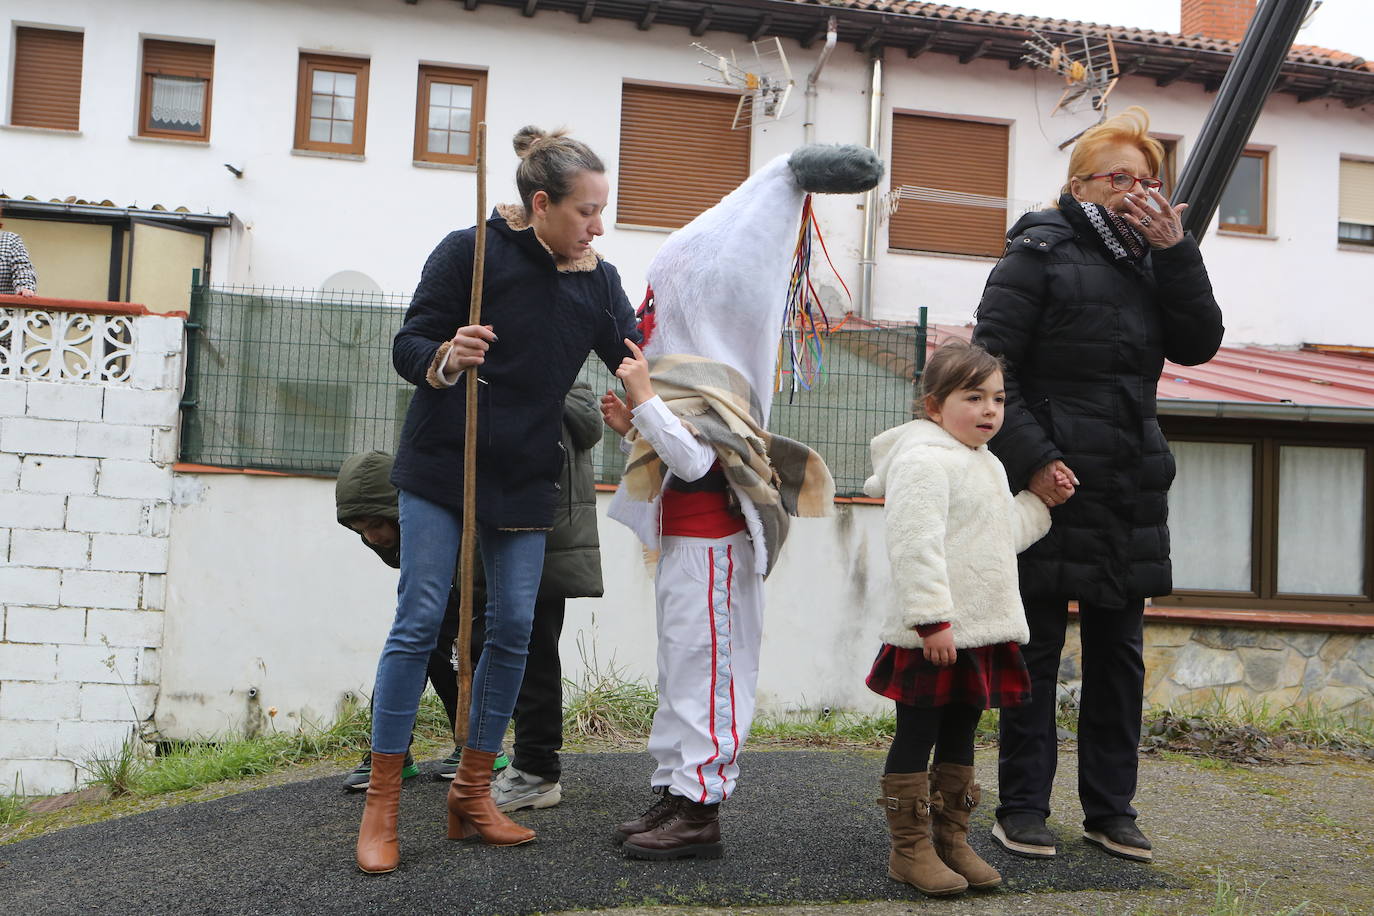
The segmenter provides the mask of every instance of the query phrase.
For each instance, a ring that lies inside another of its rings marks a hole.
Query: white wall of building
[[[377,660],[394,612],[397,574],[334,520],[333,482],[321,479],[178,473],[173,516],[161,689],[154,721],[162,736],[180,738],[252,729],[292,729],[301,723],[330,721],[343,701],[370,693]],[[886,702],[867,691],[862,680],[878,647],[877,630],[886,573],[881,506],[840,504],[831,519],[796,519],[781,561],[768,581],[765,637],[760,676],[759,705],[770,710],[809,708],[879,709]],[[577,681],[588,667],[654,683],[656,644],[652,579],[642,550],[630,530],[604,516],[609,494],[597,498],[606,596],[569,601],[561,650],[565,676]]]
[[[84,776],[81,766],[95,756],[115,752],[152,715],[160,677],[172,481],[182,364],[183,321],[152,316],[132,319],[131,373],[124,381],[102,381],[74,371],[59,378],[33,378],[12,352],[6,354],[6,380],[0,381],[0,602],[4,634],[0,641],[0,794],[43,794],[71,790]],[[67,316],[56,312],[29,325],[29,344]],[[31,355],[38,366],[47,365],[44,351]]]
[[[602,154],[614,178],[618,165],[620,85],[624,78],[709,86],[687,29],[598,20],[583,24],[570,15],[543,11],[530,19],[513,10],[438,1],[412,5],[380,0],[322,0],[159,3],[155,0],[124,0],[116,10],[102,0],[11,0],[5,8],[11,23],[82,27],[86,34],[80,136],[19,129],[0,129],[6,165],[2,189],[11,195],[186,206],[195,211],[234,212],[243,225],[217,234],[212,272],[215,282],[314,287],[339,270],[360,270],[388,292],[412,289],[425,256],[441,236],[474,220],[473,175],[464,170],[417,168],[411,163],[416,70],[420,61],[487,68],[491,201],[512,200],[515,159],[508,139],[522,124],[567,125]],[[1341,153],[1374,158],[1374,105],[1353,111],[1330,99],[1298,104],[1292,96],[1275,96],[1254,132],[1253,143],[1273,147],[1270,238],[1208,237],[1204,249],[1227,319],[1229,341],[1291,344],[1306,340],[1374,344],[1374,293],[1365,279],[1374,265],[1374,251],[1340,251],[1335,239],[1337,162]],[[913,60],[893,51],[886,61],[884,136],[894,108],[1011,121],[1010,197],[1029,204],[1054,198],[1068,158],[1056,145],[1086,124],[1082,118],[1048,115],[1061,86],[1049,75],[987,59],[963,65],[951,56],[928,53]],[[135,139],[140,36],[215,41],[216,63],[211,142],[207,145]],[[372,61],[365,162],[292,155],[297,56],[303,50],[370,57]],[[886,224],[880,228],[875,300],[877,317],[908,321],[925,304],[936,321],[969,321],[993,260],[886,252]],[[851,45],[840,45],[821,78],[816,138],[823,142],[864,142],[867,104],[867,63]],[[1162,90],[1151,80],[1127,76],[1112,95],[1112,110],[1143,103],[1159,132],[1180,135],[1185,156],[1214,97],[1193,83],[1177,82]],[[791,116],[754,128],[754,166],[797,145],[802,140],[801,84],[820,51],[786,43],[798,84]],[[856,288],[861,219],[856,198],[822,200],[819,210],[833,257],[851,290]],[[631,300],[639,301],[646,264],[663,238],[660,232],[611,228],[599,248],[620,266]],[[708,31],[699,41],[720,51],[748,47],[742,36]],[[0,31],[0,60],[11,60],[12,27]],[[238,180],[222,166],[227,162],[245,171]],[[817,279],[839,291],[822,266]]]

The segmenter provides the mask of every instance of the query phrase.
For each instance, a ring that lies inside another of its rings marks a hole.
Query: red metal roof
[[[1216,356],[1206,364],[1188,367],[1166,362],[1158,388],[1159,399],[1246,404],[1290,404],[1299,406],[1374,409],[1374,349],[1354,347],[1345,348],[1351,353],[1334,353],[1317,350],[1248,345],[1222,347]],[[933,325],[930,329],[928,352],[949,337],[971,338],[972,326]],[[860,323],[850,319],[848,326]]]

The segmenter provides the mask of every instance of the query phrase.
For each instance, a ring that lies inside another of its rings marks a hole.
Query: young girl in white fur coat
[[[924,418],[881,433],[870,445],[875,472],[865,484],[865,493],[886,498],[886,536],[896,602],[880,633],[884,643],[866,681],[871,690],[896,701],[896,730],[882,779],[882,799],[891,834],[889,875],[933,897],[995,887],[1002,877],[966,844],[970,811],[979,802],[980,788],[973,780],[974,734],[983,709],[1021,704],[1029,699],[1030,679],[1017,644],[1026,642],[1029,634],[1019,594],[1016,556],[1050,530],[1047,506],[1027,490],[1012,498],[1003,466],[985,445],[1002,427],[1004,396],[1001,362],[978,347],[956,340],[942,345],[930,359],[922,380]],[[1071,483],[1060,479],[1061,497],[1072,494]],[[934,767],[927,773],[933,747]]]

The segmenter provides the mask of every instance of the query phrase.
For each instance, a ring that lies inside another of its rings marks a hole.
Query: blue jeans
[[[401,567],[396,616],[381,655],[374,684],[372,750],[381,753],[404,753],[407,749],[425,679],[428,656],[435,647],[454,575],[462,529],[460,514],[403,489],[399,493],[399,513],[402,536]],[[481,659],[475,670],[466,745],[481,751],[498,751],[511,718],[524,673],[536,597],[542,576],[546,531],[505,531],[479,523],[477,530],[487,582],[486,636]]]

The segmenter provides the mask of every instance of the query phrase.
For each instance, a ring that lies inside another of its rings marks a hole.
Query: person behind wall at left
[[[561,802],[562,670],[558,651],[568,598],[602,596],[603,588],[595,505],[595,472],[591,450],[601,439],[601,415],[592,388],[580,381],[565,395],[561,442],[569,457],[560,481],[559,504],[548,540],[531,633],[528,662],[515,707],[514,765],[503,751],[494,759],[492,797],[501,812],[551,807]],[[336,514],[340,524],[359,534],[365,544],[392,568],[400,568],[401,544],[397,491],[389,481],[393,457],[377,450],[352,456],[343,463],[336,484]],[[436,643],[427,664],[428,678],[444,706],[452,730],[458,693],[451,649],[458,630],[460,602],[456,586],[451,589]],[[371,777],[371,751],[344,781],[345,790],[366,791]],[[470,658],[478,664],[485,637],[484,613],[473,614]],[[435,778],[453,780],[462,758],[459,746],[436,767]],[[473,608],[485,608],[486,589],[479,556],[476,561]],[[402,779],[419,774],[408,753],[402,771]]]
[[[0,231],[0,295],[17,295],[23,297],[33,297],[37,295],[37,275],[28,252],[19,235],[8,231]]]

